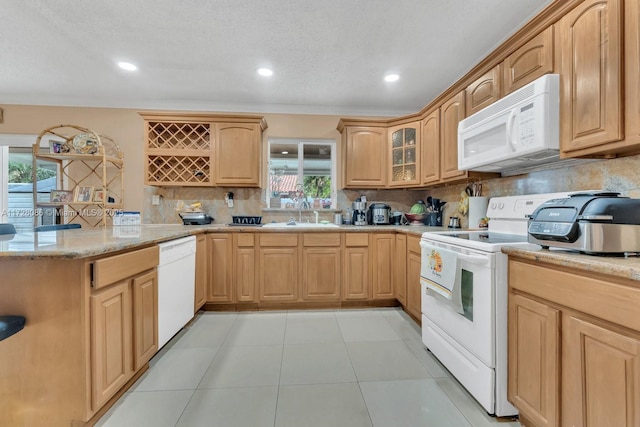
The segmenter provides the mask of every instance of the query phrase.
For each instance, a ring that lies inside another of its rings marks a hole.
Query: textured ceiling
[[[485,56],[551,1],[547,0],[327,0],[318,1],[298,0],[83,0],[0,0],[0,103],[11,104],[117,107],[121,108],[354,115],[401,115],[418,111],[478,63]],[[119,69],[115,62],[125,60],[138,64],[138,71],[131,73]],[[264,66],[274,68],[272,78],[258,76],[255,69]],[[384,74],[399,73],[401,79],[394,83],[383,82]]]

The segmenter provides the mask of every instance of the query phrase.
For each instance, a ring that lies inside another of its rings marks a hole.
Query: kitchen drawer
[[[97,289],[136,275],[144,271],[157,267],[159,260],[159,250],[158,246],[151,247],[95,260],[93,263],[93,287]]]
[[[252,233],[238,233],[236,234],[237,242],[237,246],[240,247],[253,247],[254,245],[254,234]]]
[[[303,246],[308,247],[308,246],[317,247],[329,247],[340,246],[341,239],[339,233],[310,233],[303,235]]]
[[[293,247],[298,245],[298,234],[282,233],[276,233],[270,234],[265,233],[260,235],[260,247]]]
[[[357,247],[368,246],[368,241],[369,237],[368,233],[345,233],[345,246],[350,247]]]

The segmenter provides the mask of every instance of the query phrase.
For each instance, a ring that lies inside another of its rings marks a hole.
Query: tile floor
[[[518,422],[490,417],[422,345],[419,328],[401,309],[384,309],[230,313],[201,313],[191,324],[172,339],[151,361],[150,368],[98,423],[99,427],[224,426],[256,427],[261,426],[377,426],[481,427],[488,426],[517,427]]]

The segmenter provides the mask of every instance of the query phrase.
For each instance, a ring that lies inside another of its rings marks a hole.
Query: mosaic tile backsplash
[[[475,181],[482,184],[482,195],[492,197],[525,194],[586,190],[603,190],[619,192],[624,196],[640,199],[640,155],[616,159],[599,160],[577,165],[534,172],[522,175]],[[230,223],[232,215],[262,215],[264,223],[272,221],[286,221],[291,217],[298,218],[298,210],[279,211],[271,209],[266,211],[265,190],[260,189],[165,187],[146,187],[144,193],[144,202],[143,223],[180,223],[176,208],[180,200],[187,205],[198,200],[202,203],[204,211],[215,218],[215,223]],[[337,200],[338,210],[345,214],[354,200],[364,194],[368,203],[377,202],[384,202],[390,205],[393,210],[407,211],[418,200],[424,200],[429,196],[446,201],[443,217],[446,225],[450,216],[458,216],[463,227],[468,227],[468,217],[457,212],[461,196],[467,184],[459,184],[430,189],[406,190],[345,190],[339,191]],[[234,208],[228,208],[224,199],[227,191],[234,192]],[[319,210],[321,220],[333,221],[333,215],[336,211]],[[311,211],[303,211],[303,221],[314,221],[314,216]],[[152,206],[151,201],[154,194],[161,195],[159,206]]]

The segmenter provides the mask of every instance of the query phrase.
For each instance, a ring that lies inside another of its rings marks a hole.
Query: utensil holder
[[[469,223],[468,227],[471,229],[479,229],[479,221],[486,216],[487,209],[488,205],[488,197],[480,196],[476,197],[468,197],[468,213]]]
[[[425,225],[430,226],[441,227],[442,225],[442,212],[437,212],[433,213],[433,212],[427,214],[424,221]]]

